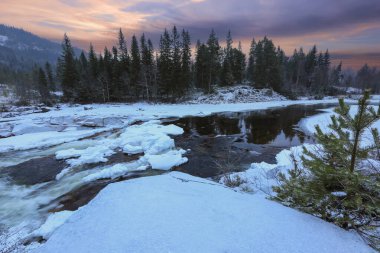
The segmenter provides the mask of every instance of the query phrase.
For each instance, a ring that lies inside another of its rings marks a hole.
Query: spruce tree
[[[183,95],[185,88],[182,84],[181,79],[181,57],[182,47],[180,39],[180,36],[176,27],[175,25],[172,30],[171,43],[172,51],[171,49],[172,55],[171,70],[172,70],[171,74],[170,87],[170,94],[172,97],[172,102],[174,102],[175,98],[179,96]]]
[[[170,88],[172,72],[172,54],[171,41],[170,36],[167,30],[165,28],[164,34],[161,36],[160,41],[160,52],[158,64],[159,85],[161,92],[162,93],[166,95],[168,97],[171,90]]]
[[[202,70],[208,72],[208,92],[212,91],[211,90],[211,86],[216,84],[218,80],[218,77],[220,69],[220,64],[221,48],[219,44],[218,38],[215,33],[214,29],[212,29],[206,44],[207,44],[207,48],[208,52],[203,52],[208,55],[207,65],[207,69]]]
[[[183,93],[187,91],[190,87],[191,83],[191,43],[190,36],[188,31],[183,30],[182,33],[182,44],[181,65],[181,81],[182,85],[181,85],[184,89]]]
[[[149,99],[151,91],[153,84],[153,63],[154,65],[153,47],[152,43],[150,40],[146,41],[144,33],[141,37],[140,41],[141,49],[141,55],[142,75],[143,82],[145,85],[145,90],[144,94],[145,94],[147,99]]]
[[[232,70],[233,64],[233,50],[232,46],[233,42],[232,38],[231,33],[229,30],[227,35],[226,42],[226,47],[224,51],[224,56],[222,69],[221,74],[221,85],[224,86],[228,86],[233,84],[234,82],[234,78]]]
[[[50,92],[49,90],[48,83],[45,72],[44,71],[42,68],[39,68],[38,75],[38,89],[40,96],[40,101],[45,104],[48,105],[50,105]]]
[[[48,83],[49,89],[49,90],[54,91],[56,90],[55,81],[53,75],[53,73],[51,65],[49,62],[46,62],[45,65],[45,70]]]
[[[254,38],[253,37],[250,47],[248,61],[247,74],[247,78],[253,86],[254,81],[255,63],[255,56],[256,42]]]
[[[232,69],[234,80],[234,82],[241,84],[243,81],[245,75],[246,61],[246,57],[244,53],[242,51],[241,43],[239,40],[238,48],[234,48],[232,51],[232,55],[233,59],[232,64]]]
[[[140,51],[137,39],[135,35],[133,35],[132,40],[131,49],[131,53],[130,74],[130,80],[131,86],[134,91],[134,95],[137,99],[140,95],[140,91],[141,72],[141,64]]]
[[[58,69],[60,70],[59,76],[61,80],[61,85],[63,92],[63,99],[66,101],[73,101],[76,97],[76,89],[78,88],[79,76],[76,67],[74,51],[69,38],[65,33],[64,38],[62,44],[62,52],[61,56],[59,60],[59,65],[60,65]]]
[[[195,81],[196,87],[201,88],[204,92],[209,93],[212,91],[212,87],[210,81],[210,72],[209,67],[210,69],[209,52],[208,47],[203,43],[202,43],[198,40],[197,42],[196,49],[195,66],[194,64],[195,72]]]
[[[129,57],[127,44],[123,33],[121,29],[122,28],[120,28],[118,36],[118,46],[119,56],[122,67],[122,68],[125,72],[129,72],[129,67],[130,61]]]

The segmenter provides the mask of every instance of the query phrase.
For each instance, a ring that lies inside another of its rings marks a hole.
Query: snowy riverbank
[[[345,231],[331,224],[268,200],[262,196],[237,192],[210,181],[175,172],[164,175],[131,180],[110,185],[105,189],[90,203],[73,214],[64,225],[57,229],[45,244],[33,252],[111,252],[115,253],[122,252],[248,252],[267,253],[271,252],[286,253],[290,252],[315,253],[365,253],[374,252],[356,234]]]

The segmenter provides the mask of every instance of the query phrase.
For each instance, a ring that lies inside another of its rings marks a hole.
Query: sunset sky
[[[189,29],[193,39],[206,40],[211,28],[215,29],[220,40],[224,40],[227,30],[231,29],[234,41],[241,41],[246,51],[253,36],[257,39],[267,35],[283,48],[290,55],[294,49],[303,46],[306,50],[315,43],[322,51],[328,48],[331,52],[342,55],[361,55],[357,59],[370,56],[376,65],[380,56],[380,0],[235,0],[186,0],[182,1],[168,0],[154,1],[116,0],[0,0],[0,23],[19,27],[44,37],[57,41],[61,40],[64,32],[67,32],[74,45],[86,49],[91,41],[99,51],[105,46],[114,45],[117,31],[121,27],[127,37],[144,32],[156,42],[162,30],[175,24],[180,28]]]

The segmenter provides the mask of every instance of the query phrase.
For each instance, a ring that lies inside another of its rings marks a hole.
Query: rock
[[[47,156],[49,157],[38,158],[27,161],[14,166],[7,167],[2,170],[2,173],[5,173],[7,175],[17,183],[24,185],[32,185],[51,181],[55,180],[56,175],[62,171],[67,165],[64,161],[60,161],[56,160],[54,156]]]

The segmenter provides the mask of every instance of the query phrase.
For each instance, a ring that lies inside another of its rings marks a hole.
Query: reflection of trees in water
[[[244,141],[256,144],[266,144],[274,141],[278,137],[283,139],[284,137],[291,142],[295,137],[302,143],[305,139],[303,134],[294,130],[294,125],[298,124],[301,119],[309,115],[317,114],[314,107],[298,106],[279,109],[241,113],[230,113],[214,115],[206,117],[192,117],[180,119],[178,122],[180,126],[184,128],[186,132],[195,131],[200,135],[223,135],[244,134]]]

